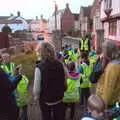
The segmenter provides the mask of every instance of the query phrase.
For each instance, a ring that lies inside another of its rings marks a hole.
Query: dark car
[[[43,34],[39,34],[37,37],[38,40],[44,40],[44,35]]]

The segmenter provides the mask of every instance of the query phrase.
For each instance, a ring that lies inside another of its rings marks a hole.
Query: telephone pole
[[[54,28],[55,26],[54,30],[55,28],[54,35],[54,41],[56,49],[57,52],[58,50],[58,45],[57,32],[57,6],[56,1],[54,1],[55,9],[55,13],[54,11],[55,15],[55,23],[54,23],[55,25]]]

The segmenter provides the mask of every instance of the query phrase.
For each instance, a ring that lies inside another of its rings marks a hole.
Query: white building
[[[53,14],[50,18],[49,16],[48,25],[48,32],[51,33],[54,31],[55,31],[55,13],[53,13]],[[56,19],[57,23],[57,30],[61,30],[61,19],[63,12],[64,14],[64,9],[60,10],[57,10],[56,17],[57,21]]]
[[[47,20],[44,19],[42,15],[41,14],[41,19],[37,19],[39,18],[37,16],[36,20],[32,20],[29,24],[29,30],[35,32],[47,32],[48,28],[47,30]]]
[[[29,30],[33,32],[40,32],[40,20],[32,20],[29,24]]]
[[[20,30],[28,30],[28,24],[26,20],[22,17],[21,16],[19,11],[17,14],[17,16],[12,16],[14,15],[8,16],[0,16],[0,32],[4,26],[7,25],[11,28],[12,32],[14,32]]]

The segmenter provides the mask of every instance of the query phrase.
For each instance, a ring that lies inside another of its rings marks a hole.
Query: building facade
[[[102,23],[100,17],[100,9],[101,11],[100,7],[101,9],[100,0],[94,0],[94,2],[92,6],[91,13],[91,19],[93,20],[92,33],[92,38],[93,46],[97,51],[97,49],[101,50],[102,48],[102,44],[104,40],[104,32]]]
[[[79,31],[80,29],[79,18],[79,14],[73,14],[74,18],[74,29],[75,31]]]
[[[74,27],[74,18],[71,11],[69,7],[69,4],[66,4],[66,8],[61,10],[56,10],[56,26],[55,23],[55,11],[53,14],[49,19],[48,22],[48,29],[51,34],[53,31],[55,31],[56,28],[57,31],[61,31],[64,33],[62,34],[67,34],[68,31]]]
[[[80,9],[79,18],[80,29],[81,33],[85,33],[84,32],[88,33],[92,31],[92,21],[90,17],[91,9],[92,7],[91,6],[85,7],[82,6]]]
[[[11,28],[12,32],[14,32],[20,30],[28,30],[28,24],[26,20],[22,17],[21,18],[20,12],[17,12],[17,16],[14,16],[13,14],[8,17],[4,17],[0,16],[0,33],[2,29],[5,25],[7,25]]]
[[[120,43],[120,0],[103,0],[99,1],[101,2],[101,20],[103,24],[104,30],[104,37],[105,39],[109,39],[116,40],[117,43]]]

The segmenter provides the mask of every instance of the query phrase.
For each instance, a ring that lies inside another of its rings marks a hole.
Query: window
[[[117,21],[110,21],[109,26],[109,34],[113,36],[116,36],[117,26]]]
[[[112,8],[112,0],[106,0],[103,2],[105,2],[104,6],[105,4],[105,9]]]

